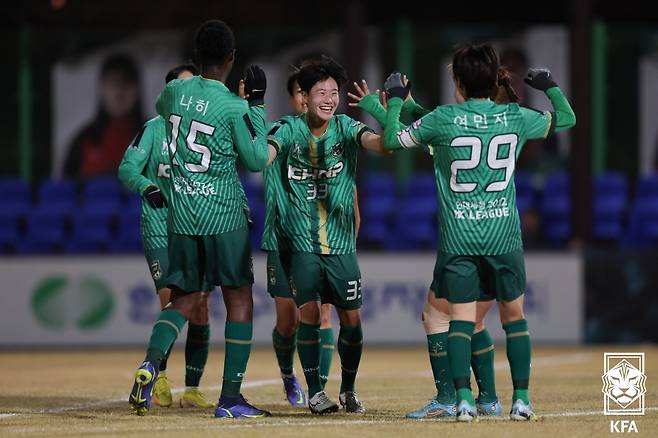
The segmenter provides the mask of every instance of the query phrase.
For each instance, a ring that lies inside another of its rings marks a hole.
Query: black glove
[[[247,100],[251,106],[264,104],[264,97],[267,83],[265,73],[258,65],[250,65],[245,72],[245,93],[248,95]]]
[[[166,199],[161,191],[157,186],[151,185],[144,190],[143,195],[150,204],[152,208],[158,209],[163,208],[168,206]]]
[[[550,70],[542,68],[534,69],[536,68],[532,68],[528,70],[527,75],[523,81],[531,87],[545,92],[547,90],[558,85],[553,81]]]
[[[403,81],[401,72],[394,72],[389,75],[384,84],[384,86],[387,96],[387,98],[398,97],[402,98],[404,100],[408,97],[410,90],[410,81],[405,88]]]

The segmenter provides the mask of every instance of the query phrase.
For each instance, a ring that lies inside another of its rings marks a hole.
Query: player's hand
[[[241,78],[238,84],[238,96],[243,99],[246,99],[245,84],[245,80]]]
[[[264,94],[265,96],[267,82],[265,73],[258,65],[251,65],[246,70],[244,79],[246,98],[250,106],[264,104]]]
[[[370,92],[367,82],[363,79],[360,86],[357,82],[353,83],[355,90],[357,94],[355,94],[348,92],[347,95],[354,102],[349,102],[348,105],[352,107],[358,107],[359,103],[367,96],[371,93]],[[379,94],[379,89],[375,93]]]
[[[157,186],[151,185],[144,190],[143,195],[150,204],[152,208],[158,209],[163,208],[168,206],[166,199],[161,191]]]
[[[405,84],[403,80],[403,75],[399,72],[394,72],[389,75],[384,84],[384,87],[386,91],[387,97],[389,99],[394,97],[398,97],[404,100],[408,97],[409,93],[409,88]]]
[[[547,90],[558,85],[553,81],[550,70],[543,68],[532,68],[528,70],[527,75],[523,81],[531,87],[545,92]]]

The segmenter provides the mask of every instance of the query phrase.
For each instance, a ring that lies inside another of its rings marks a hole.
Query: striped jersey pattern
[[[440,106],[408,127],[398,132],[398,140],[405,147],[415,147],[426,143],[431,149],[438,189],[439,207],[440,246],[442,251],[455,254],[472,255],[496,255],[505,254],[523,248],[514,181],[515,163],[526,140],[547,137],[553,128],[553,115],[549,112],[542,112],[512,104],[499,105],[489,100],[472,100],[459,104]]]
[[[281,180],[284,186],[286,210],[279,220],[287,242],[293,252],[306,252],[326,255],[341,254],[350,254],[356,252],[356,240],[354,210],[354,194],[358,148],[361,134],[370,128],[346,115],[337,115],[332,118],[325,133],[317,138],[312,135],[308,127],[305,116],[301,115],[292,118],[269,137],[269,141],[279,147],[282,170],[285,176]]]
[[[250,113],[247,102],[229,91],[223,83],[198,76],[189,79],[171,81],[160,95],[156,104],[157,109],[167,122],[167,136],[170,154],[172,183],[170,207],[171,231],[178,234],[195,235],[210,235],[228,232],[247,226],[246,199],[236,168],[237,153],[232,136],[232,124],[243,123],[243,118]]]

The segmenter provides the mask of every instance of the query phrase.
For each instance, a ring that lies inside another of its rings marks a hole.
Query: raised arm
[[[554,110],[552,124],[556,132],[573,127],[576,123],[576,116],[566,97],[562,92],[557,84],[553,79],[550,71],[546,69],[529,69],[526,78],[523,79],[529,86],[544,92],[550,100]]]
[[[239,156],[246,168],[253,172],[262,171],[267,165],[270,160],[270,148],[267,143],[267,132],[265,124],[265,118],[264,97],[266,89],[266,80],[265,73],[258,66],[252,65],[247,69],[244,81],[245,89],[247,94],[246,98],[249,104],[249,111],[233,122],[233,139]]]

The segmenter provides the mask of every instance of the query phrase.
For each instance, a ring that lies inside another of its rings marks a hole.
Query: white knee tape
[[[427,301],[423,310],[423,324],[427,335],[432,334],[447,332],[449,331],[450,316],[438,310]]]

